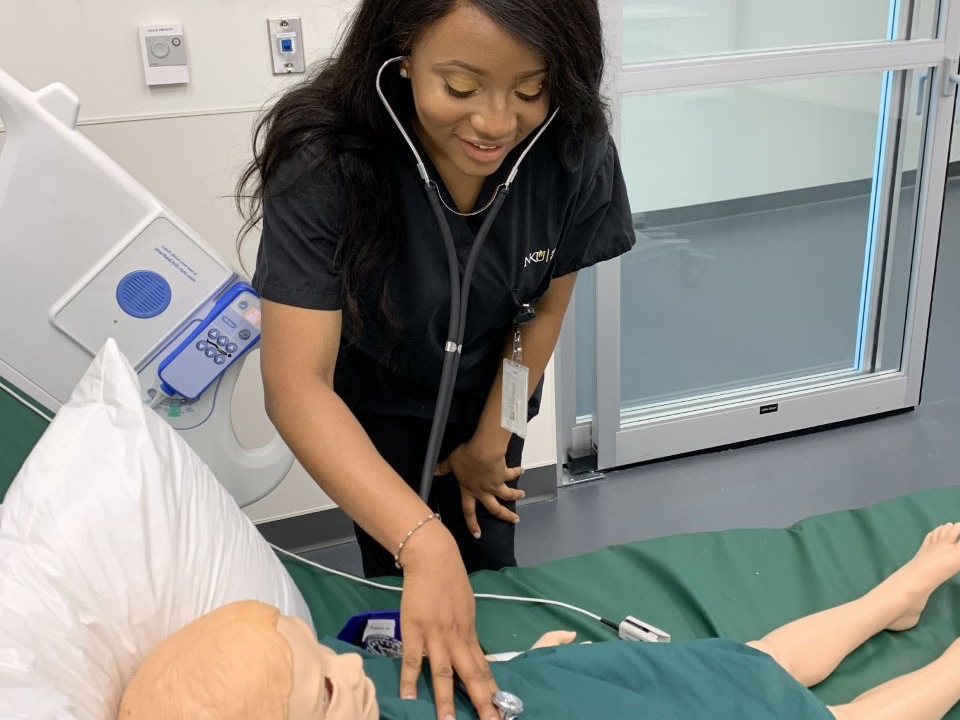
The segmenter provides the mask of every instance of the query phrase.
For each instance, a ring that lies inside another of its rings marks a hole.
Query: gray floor
[[[956,360],[960,355],[960,183],[955,179],[950,185],[941,240],[921,404],[916,410],[845,426],[757,444],[664,461],[614,472],[595,482],[561,489],[556,500],[528,504],[522,508],[517,541],[518,560],[524,565],[587,552],[609,544],[673,534],[741,527],[784,527],[810,515],[858,507],[921,489],[955,484],[960,463],[960,376]],[[313,561],[350,572],[360,573],[359,553],[354,541],[306,554]]]

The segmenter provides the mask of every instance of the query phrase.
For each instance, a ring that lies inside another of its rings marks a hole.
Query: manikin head
[[[122,720],[376,720],[379,716],[373,685],[363,672],[361,659],[355,653],[340,655],[316,641],[310,628],[299,618],[282,616],[276,608],[252,600],[228,604],[194,621],[161,642],[142,663],[124,693],[117,717]]]

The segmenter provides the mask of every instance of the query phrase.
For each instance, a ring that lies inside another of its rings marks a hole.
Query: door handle
[[[917,90],[915,114],[918,116],[922,116],[923,112],[925,90],[929,77],[929,71],[922,73],[919,77],[918,90]]]

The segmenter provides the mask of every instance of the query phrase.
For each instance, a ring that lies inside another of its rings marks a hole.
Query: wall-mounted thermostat
[[[177,84],[186,84],[189,80],[185,38],[182,26],[175,24],[140,26],[139,31],[140,47],[146,84],[150,86]]]
[[[299,17],[288,17],[284,18],[271,18],[267,20],[274,74],[288,74],[305,72],[305,63],[301,30],[301,21]]]

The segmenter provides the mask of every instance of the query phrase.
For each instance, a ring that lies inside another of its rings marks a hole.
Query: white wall
[[[267,17],[301,16],[307,61],[328,56],[354,0],[203,0],[2,0],[0,7],[0,67],[33,91],[55,80],[68,84],[82,100],[79,125],[82,131],[204,237],[226,258],[238,265],[234,239],[240,223],[232,198],[236,178],[249,156],[251,128],[260,107],[296,77],[273,76],[266,27]],[[150,89],[144,84],[137,35],[138,25],[180,22],[184,27],[191,79],[187,86]],[[297,464],[275,493],[246,509],[255,521],[279,518],[334,506]],[[234,401],[234,423],[244,443],[261,444],[273,431],[262,410],[262,392],[256,355],[247,361]],[[556,462],[552,368],[541,419],[533,423],[524,462],[528,468]],[[245,250],[245,266],[252,269],[257,240],[253,235]]]
[[[59,79],[79,92],[83,105],[80,117],[87,122],[111,121],[136,116],[189,113],[213,114],[255,108],[285,85],[288,79],[272,76],[265,18],[294,14],[303,17],[306,56],[316,58],[328,53],[349,4],[346,0],[246,0],[240,4],[229,0],[161,0],[153,3],[147,0],[4,0],[0,14],[0,60],[6,70],[31,88]],[[137,26],[173,22],[183,24],[191,75],[190,85],[150,89],[143,82],[137,34]]]

